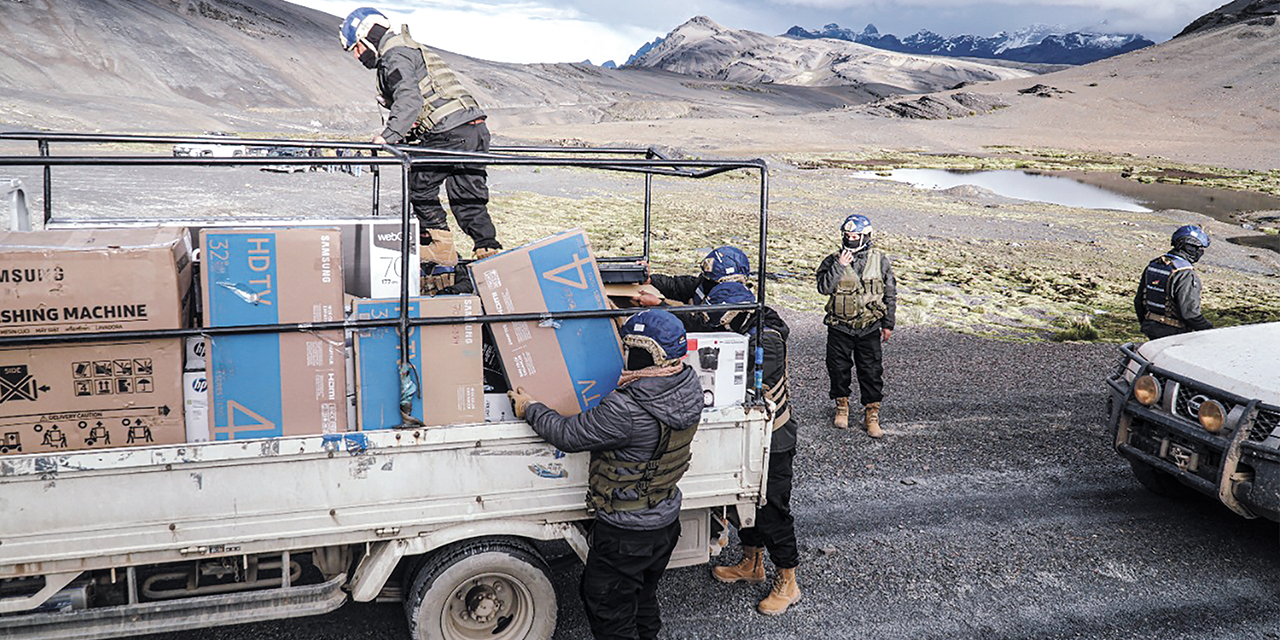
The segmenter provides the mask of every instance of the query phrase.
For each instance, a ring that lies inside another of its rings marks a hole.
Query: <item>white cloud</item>
[[[493,61],[524,63],[545,62],[579,62],[587,58],[598,64],[611,59],[620,64],[653,35],[650,30],[624,25],[611,25],[590,18],[571,8],[562,8],[534,2],[478,2],[467,0],[410,0],[381,4],[340,0],[294,0],[302,4],[342,17],[359,6],[376,6],[394,22],[408,24],[416,40],[440,49]]]

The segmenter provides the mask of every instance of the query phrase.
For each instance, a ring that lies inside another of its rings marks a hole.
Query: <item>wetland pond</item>
[[[1280,210],[1280,197],[1256,193],[1168,183],[1143,183],[1124,178],[1117,174],[1093,172],[1035,172],[1014,170],[954,171],[931,169],[896,169],[888,172],[857,172],[856,177],[870,179],[884,179],[908,183],[920,188],[946,189],[962,185],[973,185],[1010,198],[1085,208],[1143,212],[1166,209],[1175,209],[1198,212],[1223,222],[1240,225],[1240,214]],[[1240,244],[1280,251],[1280,236],[1249,236],[1227,240]]]

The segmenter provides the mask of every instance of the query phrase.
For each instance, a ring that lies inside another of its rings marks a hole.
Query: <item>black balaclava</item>
[[[378,56],[376,49],[375,43],[379,43],[387,31],[386,27],[379,25],[373,25],[370,29],[365,40],[365,50],[359,57],[359,61],[367,68],[372,69],[376,68]]]
[[[654,365],[653,356],[645,349],[637,347],[629,347],[627,351],[626,370],[637,371]]]
[[[1173,250],[1180,254],[1194,264],[1203,256],[1205,249],[1197,244],[1189,242],[1182,242]]]

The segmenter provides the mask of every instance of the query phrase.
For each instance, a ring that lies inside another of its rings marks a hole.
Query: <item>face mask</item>
[[[377,64],[377,56],[371,49],[367,48],[359,55],[359,61],[369,69],[375,69]]]
[[[1195,263],[1203,256],[1204,248],[1196,245],[1187,244],[1180,248],[1190,262]]]

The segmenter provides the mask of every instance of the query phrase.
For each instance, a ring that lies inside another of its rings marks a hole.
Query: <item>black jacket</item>
[[[646,463],[654,454],[660,436],[659,419],[673,429],[680,430],[695,427],[700,423],[703,406],[702,389],[692,369],[686,366],[677,374],[665,377],[642,378],[610,393],[594,408],[567,418],[541,403],[533,402],[526,408],[525,419],[537,433],[555,447],[567,452],[596,451],[614,451],[619,459]],[[678,489],[673,496],[651,508],[634,511],[607,513],[598,510],[596,518],[618,527],[633,530],[652,530],[662,528],[678,520],[681,504],[681,495]]]
[[[383,46],[395,33],[389,29],[378,44],[379,55],[376,68],[382,93],[378,101],[389,111],[382,137],[390,144],[399,144],[408,138],[422,112],[424,100],[419,85],[420,81],[428,76],[428,72],[421,53],[411,47],[397,46],[384,51]],[[447,131],[485,115],[482,109],[470,108],[450,114],[434,128],[433,133]]]
[[[787,371],[786,363],[787,355],[787,341],[790,331],[788,326],[774,310],[766,306],[764,310],[765,332],[758,335],[754,318],[748,325],[750,333],[749,354],[754,354],[757,343],[763,347],[763,382],[765,386],[774,386]],[[794,417],[772,432],[771,453],[780,453],[794,450],[797,442],[797,427]],[[778,406],[778,411],[790,410],[790,407]]]

